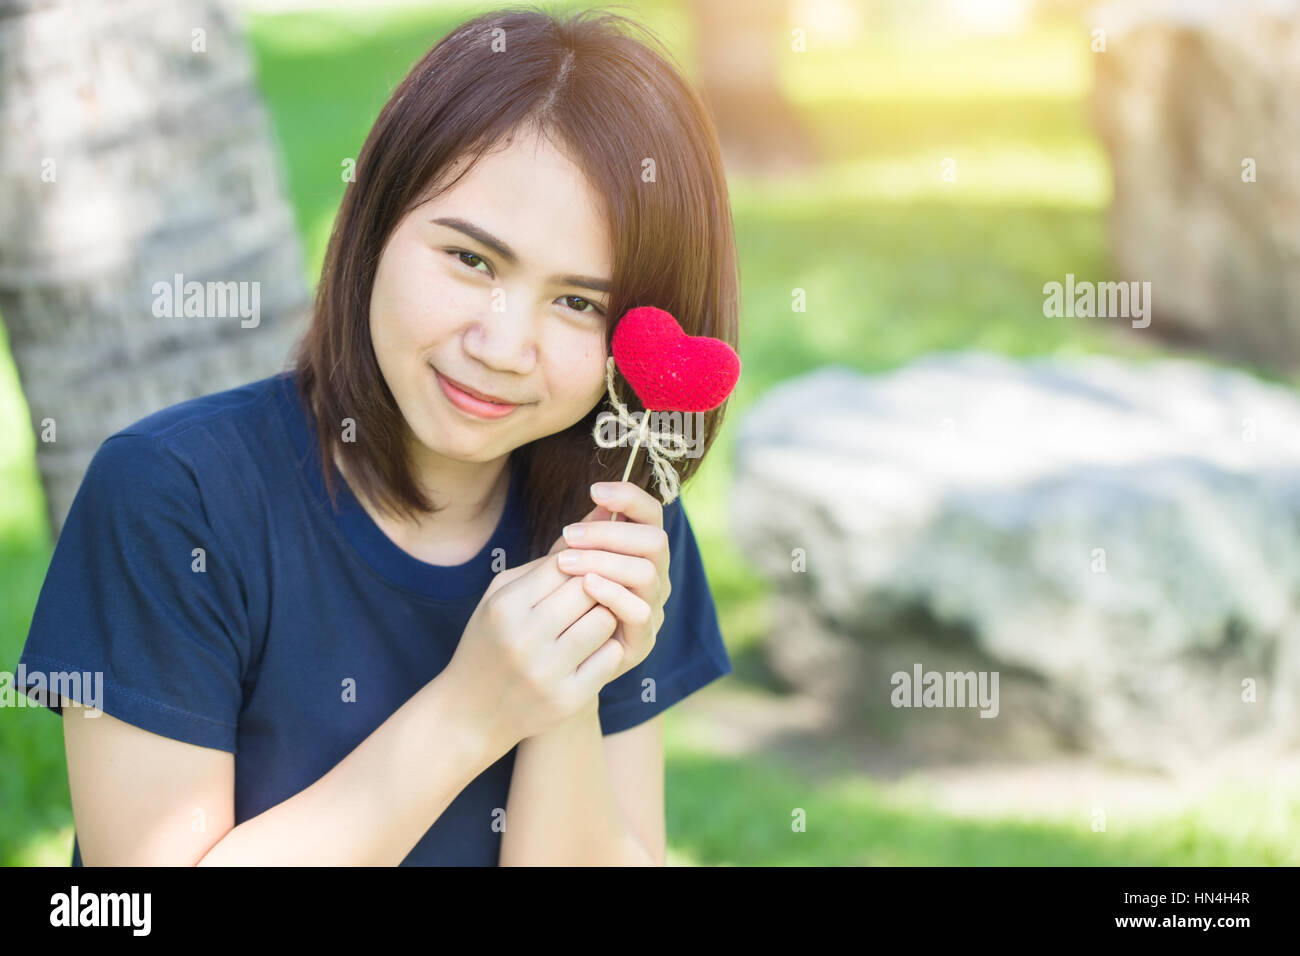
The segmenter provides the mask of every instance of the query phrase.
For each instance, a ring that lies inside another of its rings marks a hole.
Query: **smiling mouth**
[[[485,402],[512,407],[522,403],[512,402],[481,392],[469,387],[438,372],[444,380],[460,391],[472,397]]]
[[[518,405],[487,398],[483,394],[449,379],[435,368],[433,370],[444,395],[451,404],[461,411],[478,418],[492,419],[504,417],[512,412]]]

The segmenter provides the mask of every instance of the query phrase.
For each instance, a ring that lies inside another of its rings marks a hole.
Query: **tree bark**
[[[779,85],[779,53],[792,50],[792,27],[787,22],[787,0],[750,0],[738,5],[732,0],[692,0],[690,5],[695,27],[695,41],[700,85],[713,112],[725,163],[730,172],[765,176],[805,172],[820,160],[807,124],[785,96]]]
[[[231,7],[216,0],[115,0],[111,2],[0,0],[0,264],[0,307],[36,434],[37,461],[53,532],[58,533],[89,460],[105,437],[153,412],[189,398],[236,386],[282,370],[311,304],[295,222],[283,191],[284,172],[258,95],[243,32]],[[160,317],[158,283],[173,285],[178,273],[185,283],[249,283],[259,296],[256,320],[227,305],[223,315],[185,316],[182,302]]]

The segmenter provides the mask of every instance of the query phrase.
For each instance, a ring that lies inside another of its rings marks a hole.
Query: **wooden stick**
[[[637,451],[648,429],[650,418],[650,413],[647,409],[643,419],[643,423],[637,434],[636,440],[629,456],[629,460],[626,466],[622,480],[626,482],[630,474]],[[619,512],[614,512],[609,520],[613,521],[618,520]]]

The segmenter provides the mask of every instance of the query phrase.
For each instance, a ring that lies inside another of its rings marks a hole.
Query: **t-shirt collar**
[[[480,598],[499,568],[516,564],[521,557],[524,532],[521,479],[516,456],[511,455],[509,488],[504,512],[492,536],[478,554],[463,564],[451,566],[428,564],[404,551],[383,532],[361,505],[333,463],[338,511],[332,509],[324,484],[314,422],[308,415],[297,387],[296,373],[291,371],[275,375],[279,405],[294,453],[295,467],[321,515],[332,522],[339,533],[374,571],[396,586],[439,601],[457,601]],[[494,562],[494,549],[502,548],[505,562]]]

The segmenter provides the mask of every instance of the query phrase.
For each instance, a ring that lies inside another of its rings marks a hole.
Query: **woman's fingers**
[[[556,639],[556,649],[564,655],[571,671],[575,669],[614,636],[618,623],[617,619],[611,611],[597,602],[592,608],[566,629]]]
[[[573,679],[578,689],[578,696],[584,699],[598,695],[599,691],[619,673],[626,652],[621,643],[610,637],[596,651],[580,664],[575,673]]]
[[[567,549],[558,553],[556,560],[560,569],[571,576],[593,573],[621,584],[647,601],[653,602],[661,597],[659,593],[661,575],[655,563],[647,558],[590,549]]]
[[[563,575],[565,581],[546,596],[527,613],[530,624],[536,619],[545,631],[552,633],[557,637],[581,618],[599,602],[587,592],[582,579]]]
[[[608,521],[614,514],[602,506],[597,506],[580,519],[581,522]],[[568,546],[563,536],[564,535],[560,535],[547,554],[554,554]]]
[[[564,539],[570,548],[591,548],[649,557],[668,552],[668,535],[661,526],[641,524],[629,522],[595,521],[574,523],[564,528]]]
[[[498,578],[509,574],[513,578],[500,587],[500,597],[496,600],[502,600],[513,606],[521,606],[526,609],[535,607],[562,585],[569,576],[559,569],[556,558],[553,552],[513,569],[508,568],[498,573]]]
[[[521,565],[498,572],[489,588],[510,592],[509,601],[525,603],[528,608],[534,607],[572,577],[560,569],[555,556],[566,548],[566,540],[561,535],[553,545],[548,554]],[[607,522],[611,513],[600,506],[588,513],[584,521],[599,523],[603,517]]]
[[[582,580],[585,592],[611,610],[625,625],[625,630],[635,630],[638,634],[643,629],[648,628],[652,620],[653,608],[649,603],[620,584],[596,574],[585,574]]]
[[[643,489],[631,482],[620,481],[618,482],[599,482],[591,486],[592,500],[608,509],[611,513],[616,512],[631,522],[662,527],[663,519],[661,502]]]
[[[657,634],[663,622],[661,605],[652,606],[620,585],[596,575],[588,574],[581,578],[585,590],[603,606],[615,615],[619,622],[614,636],[624,649],[614,676],[619,676],[646,659],[654,647]]]

